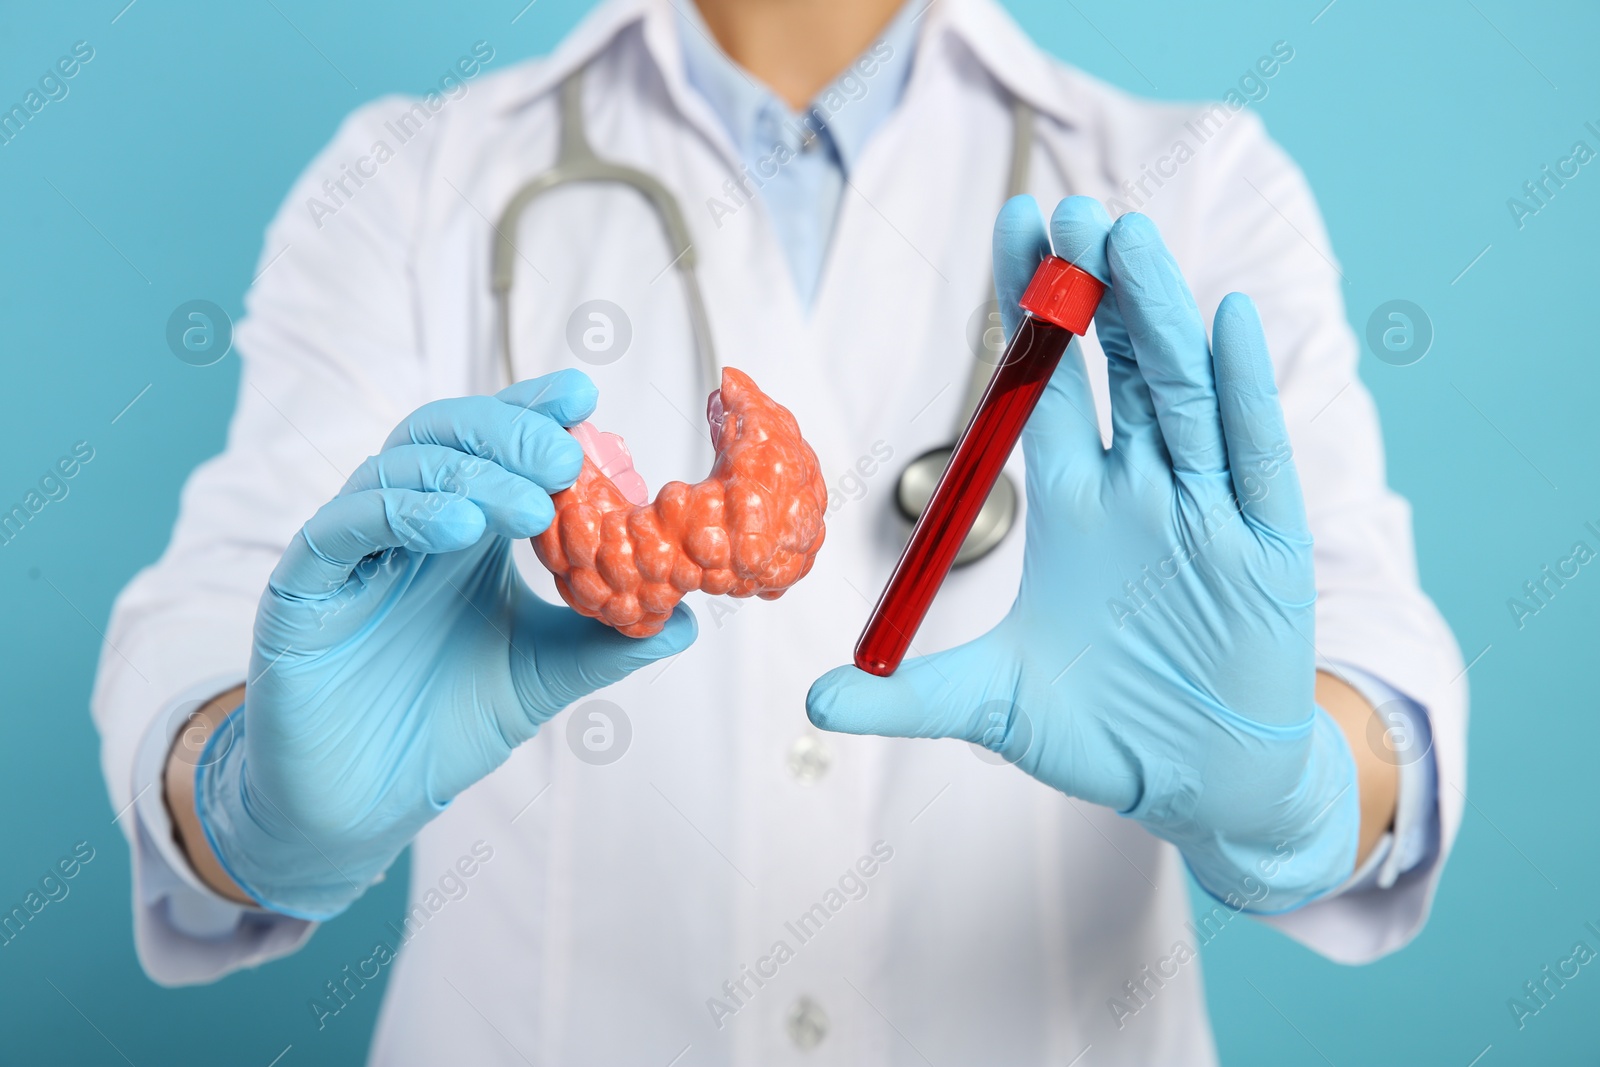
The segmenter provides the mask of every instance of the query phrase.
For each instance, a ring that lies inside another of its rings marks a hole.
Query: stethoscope
[[[678,200],[658,179],[641,170],[599,158],[588,143],[582,112],[582,67],[560,84],[561,135],[554,166],[526,182],[511,198],[498,220],[492,245],[491,290],[496,303],[501,354],[507,379],[515,382],[510,311],[518,247],[515,238],[522,215],[532,201],[555,188],[578,182],[614,182],[632,187],[644,196],[660,219],[674,264],[684,287],[695,344],[708,394],[720,385],[721,374],[696,269],[697,257]],[[895,506],[907,522],[914,523],[927,504],[954,448],[954,441],[966,427],[992,375],[1002,344],[990,343],[987,317],[961,407],[949,443],[926,451],[910,462],[896,479]],[[1013,479],[1002,473],[955,560],[956,567],[976,561],[995,549],[1015,524],[1019,498]],[[1013,132],[1006,199],[1027,190],[1032,148],[1033,108],[1021,99],[1012,97]]]

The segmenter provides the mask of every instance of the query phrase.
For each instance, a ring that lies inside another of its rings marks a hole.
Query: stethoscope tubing
[[[569,74],[558,87],[562,127],[556,160],[550,168],[525,182],[510,198],[493,228],[490,287],[495,301],[499,352],[508,382],[516,381],[510,310],[519,250],[516,237],[523,214],[536,199],[556,188],[575,183],[610,182],[631,187],[645,197],[660,220],[686,300],[699,363],[708,394],[720,386],[721,371],[697,270],[697,254],[678,200],[664,184],[645,171],[599,158],[588,141],[582,108],[583,67]],[[912,507],[925,481],[929,493],[939,471],[931,470],[941,455],[947,462],[950,448],[971,419],[995,369],[975,353],[965,395],[951,435],[951,444],[927,451],[907,465],[897,478],[894,496],[897,510],[913,523],[921,507]],[[1015,523],[1017,493],[1010,477],[1002,474],[980,517],[957,559],[957,567],[983,557],[1001,542]],[[1007,185],[1007,199],[1027,191],[1033,144],[1034,109],[1026,101],[1012,97],[1013,131]]]

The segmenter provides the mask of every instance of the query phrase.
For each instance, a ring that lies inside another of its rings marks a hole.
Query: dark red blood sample
[[[854,662],[859,669],[882,677],[896,671],[1073,335],[1085,332],[1105,288],[1097,279],[1053,255],[1042,261],[1020,303],[1026,313],[958,444],[855,648]]]

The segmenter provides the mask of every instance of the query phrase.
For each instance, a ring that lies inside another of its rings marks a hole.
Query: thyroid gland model
[[[774,600],[808,573],[823,542],[827,492],[817,459],[790,412],[769,398],[740,370],[724,368],[720,388],[709,395],[707,415],[716,456],[710,476],[695,485],[669,481],[652,502],[621,438],[583,423],[570,429],[586,453],[581,472],[573,486],[552,495],[557,515],[548,530],[531,540],[540,560],[553,573],[560,596],[578,613],[601,620],[629,637],[644,638],[658,633],[678,602],[688,591]]]

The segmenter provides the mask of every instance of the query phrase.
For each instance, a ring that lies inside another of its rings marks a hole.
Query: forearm
[[[1387,735],[1377,713],[1357,690],[1334,674],[1318,671],[1315,694],[1318,705],[1340,726],[1356,764],[1356,781],[1360,799],[1360,826],[1356,864],[1358,870],[1394,822],[1398,792],[1399,768],[1393,754],[1385,747]]]
[[[207,743],[234,709],[238,708],[244,697],[244,686],[239,686],[214,698],[198,710],[174,740],[164,771],[164,799],[169,812],[175,837],[195,873],[204,884],[225,898],[243,905],[254,906],[255,902],[228,875],[206,839],[195,803],[195,773]]]

